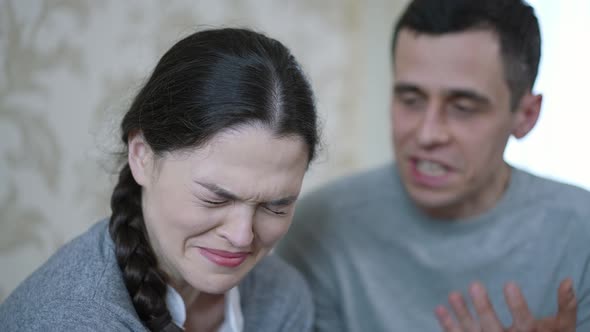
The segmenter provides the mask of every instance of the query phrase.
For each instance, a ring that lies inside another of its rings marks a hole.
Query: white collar
[[[240,302],[240,296],[238,286],[235,286],[225,294],[225,315],[224,320],[218,332],[242,332],[244,323]],[[181,296],[174,288],[167,284],[166,303],[174,324],[182,328],[186,320],[186,309],[185,304]]]
[[[240,301],[240,295],[239,291],[238,286],[235,286],[226,293],[225,312],[225,316],[224,321],[218,332],[242,332],[244,329],[244,324]]]

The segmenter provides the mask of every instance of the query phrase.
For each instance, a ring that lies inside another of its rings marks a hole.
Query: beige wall
[[[353,170],[377,164],[389,158],[389,127],[387,114],[389,87],[388,47],[392,22],[405,0],[289,0],[129,1],[86,1],[0,0],[0,267],[0,300],[65,242],[81,232],[98,219],[108,215],[108,201],[113,182],[111,153],[116,151],[118,120],[136,91],[164,50],[181,37],[199,28],[240,25],[255,28],[281,40],[291,48],[310,76],[317,95],[319,109],[323,119],[326,148],[313,166],[305,183],[305,190]]]

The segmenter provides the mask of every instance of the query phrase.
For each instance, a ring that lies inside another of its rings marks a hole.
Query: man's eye
[[[399,102],[400,100],[401,104],[409,108],[413,108],[413,109],[421,107],[423,103],[423,99],[419,96],[415,95],[403,95],[399,97]]]
[[[403,104],[410,105],[414,105],[418,103],[418,98],[416,97],[404,97],[400,98]]]
[[[474,107],[458,104],[452,104],[451,106],[451,110],[459,113],[463,113],[467,114],[475,112],[475,108],[472,108]]]

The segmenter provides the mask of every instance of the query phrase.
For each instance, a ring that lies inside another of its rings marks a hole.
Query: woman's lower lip
[[[206,258],[213,263],[220,266],[227,267],[236,267],[242,264],[247,258],[249,254],[231,255],[232,257],[223,256],[216,253],[214,251],[202,248],[199,248],[200,253]]]

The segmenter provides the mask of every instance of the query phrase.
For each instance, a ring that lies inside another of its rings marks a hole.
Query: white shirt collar
[[[238,286],[235,286],[226,293],[225,310],[225,318],[223,323],[218,332],[242,332],[244,328],[243,315],[241,310],[240,297]]]
[[[238,286],[235,286],[225,294],[225,315],[224,320],[218,332],[242,332],[244,323],[240,302],[240,296]],[[183,300],[179,293],[172,287],[168,284],[166,295],[166,304],[172,318],[173,323],[180,327],[183,327],[186,320],[186,308]]]

